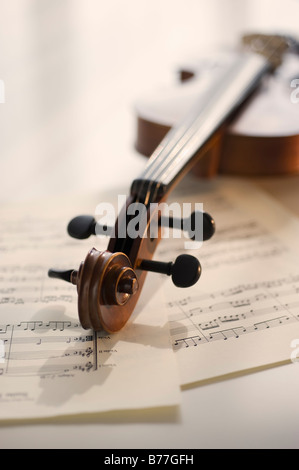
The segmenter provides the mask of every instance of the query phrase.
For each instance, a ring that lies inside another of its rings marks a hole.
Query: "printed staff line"
[[[70,336],[72,335],[64,336],[66,335],[60,336],[57,335],[53,336],[32,336],[28,337],[24,336],[18,336],[14,335],[13,341],[7,338],[2,339],[5,343],[9,343],[11,348],[11,345],[26,344],[34,344],[39,345],[43,343],[64,343],[68,344],[81,342],[82,343],[89,342],[93,342],[93,335],[88,335],[80,337],[76,336]]]
[[[9,358],[10,361],[18,361],[35,360],[52,359],[56,359],[67,358],[75,356],[84,358],[85,357],[90,357],[94,352],[92,348],[88,348],[86,349],[82,349],[70,351],[63,350],[59,351],[48,350],[30,351],[14,351],[10,353]],[[6,355],[4,355],[4,359],[6,359]]]
[[[208,336],[204,335],[196,335],[185,337],[175,339],[172,345],[174,350],[177,350],[181,345],[185,344],[185,347],[189,347],[188,341],[192,341],[193,345],[198,345],[219,340],[226,341],[230,339],[238,339],[242,336],[246,334],[250,334],[256,332],[260,332],[264,330],[281,326],[287,323],[291,323],[296,321],[293,317],[283,316],[281,317],[273,318],[266,321],[256,323],[247,327],[241,326],[229,329],[221,330],[213,332]]]
[[[30,365],[21,367],[11,366],[9,372],[6,372],[5,375],[10,376],[16,376],[20,377],[25,376],[40,376],[52,374],[70,373],[79,371],[80,372],[90,372],[94,368],[93,362],[89,361],[83,365],[79,365],[75,363],[67,365],[65,364],[56,364],[44,365],[39,368]]]
[[[257,309],[251,309],[247,311],[237,314],[225,315],[217,317],[210,321],[219,321],[223,323],[230,321],[239,321],[240,318],[245,319],[256,316],[259,316],[281,311],[287,311],[289,315],[293,316],[299,322],[299,314],[292,314],[291,310],[299,307],[299,302],[296,302],[284,304],[276,305],[269,306]],[[200,313],[190,313],[184,312],[184,317],[191,321],[194,325],[196,321],[192,319],[212,312],[212,310],[204,311],[201,309]],[[177,321],[181,318],[177,315],[175,317],[171,317],[170,321]],[[194,308],[192,311],[194,312]]]
[[[285,285],[294,284],[299,282],[299,274],[288,277],[276,279],[277,280],[259,282],[247,284],[241,284],[229,289],[225,290],[219,290],[216,292],[204,294],[196,295],[192,297],[186,297],[179,300],[175,302],[170,302],[167,304],[169,308],[171,308],[179,303],[182,305],[188,305],[188,303],[198,301],[202,301],[208,299],[215,299],[218,297],[224,297],[233,296],[250,291],[257,289],[270,289],[284,286]],[[293,292],[296,295],[299,291],[299,286],[295,286],[289,291],[284,291],[278,295],[288,295]],[[262,294],[264,296],[264,290]],[[267,294],[271,294],[270,292]]]

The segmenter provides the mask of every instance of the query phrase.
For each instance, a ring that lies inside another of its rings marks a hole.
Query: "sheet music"
[[[73,240],[65,233],[68,220],[79,213],[93,213],[98,201],[91,199],[84,207],[77,201],[68,206],[65,200],[63,204],[56,201],[48,205],[9,207],[1,209],[2,231],[0,241],[1,262],[0,267],[0,419],[36,418],[60,415],[97,412],[109,410],[130,409],[177,405],[180,401],[180,394],[177,367],[170,343],[167,319],[159,290],[159,279],[153,276],[143,293],[136,311],[123,330],[114,335],[82,329],[78,322],[76,287],[63,281],[47,278],[48,268],[77,269],[93,244],[98,249],[106,249],[107,240],[91,239],[83,241]],[[152,286],[155,286],[156,296],[150,299]]]
[[[198,250],[187,251],[200,259],[203,269],[202,277],[194,288],[185,290],[177,289],[168,278],[152,274],[135,313],[125,329],[115,335],[82,330],[78,323],[75,286],[47,277],[48,267],[77,268],[91,246],[91,240],[78,241],[68,238],[65,228],[67,221],[76,214],[90,212],[97,203],[93,198],[82,206],[78,200],[70,206],[53,201],[49,206],[15,207],[2,208],[2,231],[0,241],[1,262],[0,267],[0,419],[38,417],[179,404],[179,382],[183,385],[291,361],[291,341],[299,337],[299,276],[297,243],[299,231],[298,221],[269,197],[248,183],[225,179],[209,182],[195,181],[191,178],[179,187],[173,196],[173,200],[203,202],[204,209],[215,217],[217,229],[215,236]],[[161,240],[155,259],[171,260],[184,251],[184,239]],[[106,248],[106,240],[95,239],[97,249]]]
[[[189,193],[185,186],[177,194],[181,201],[195,201],[193,194],[197,191],[197,201],[204,202],[204,210],[212,214],[216,221],[216,233],[213,239],[204,243],[200,249],[189,253],[199,257],[203,268],[202,276],[197,285],[185,291],[175,289],[169,282],[164,285],[173,349],[178,360],[182,385],[276,364],[290,362],[292,350],[291,343],[299,337],[299,286],[298,249],[299,221],[272,199],[252,185],[243,181],[224,179],[213,182],[196,182],[188,181]],[[159,256],[168,259],[174,258],[182,251],[183,241],[174,239],[169,243],[161,243]]]

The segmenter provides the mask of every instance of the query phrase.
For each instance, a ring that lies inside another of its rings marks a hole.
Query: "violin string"
[[[187,126],[185,130],[178,141],[173,141],[170,139],[168,139],[163,146],[163,140],[151,157],[151,161],[143,176],[145,179],[149,180],[154,179],[158,181],[166,177],[173,168],[174,164],[178,163],[177,158],[183,147],[178,145],[184,140],[186,144],[186,138],[188,139],[188,133],[190,133],[190,126]],[[266,43],[264,43],[260,53],[263,53],[267,48],[271,47],[271,43],[275,44],[275,41],[278,39],[274,36],[270,36]],[[271,53],[267,55],[269,63],[274,56],[279,51],[280,47],[275,47]],[[255,42],[259,39],[263,39],[263,35],[256,35]],[[180,147],[178,152],[174,152],[177,147]],[[167,146],[171,147],[167,151]],[[162,155],[165,154],[165,150],[167,152],[165,156]],[[189,138],[190,139],[192,138],[193,134]],[[251,50],[253,47],[251,44]]]
[[[168,174],[172,171],[174,166],[179,165],[184,156],[182,152],[192,141],[192,140],[197,133],[201,123],[203,123],[203,119],[197,109],[194,116],[194,109],[193,112],[189,119],[183,122],[180,135],[178,139],[175,138],[176,131],[173,132],[173,140],[170,133],[169,140],[163,149],[160,156],[161,162],[159,166],[153,165],[150,177],[158,181],[167,177]],[[216,106],[217,98],[215,94],[208,104]],[[166,153],[165,159],[162,154]],[[166,148],[170,146],[170,149]]]
[[[181,145],[180,149],[178,153],[175,153],[172,157],[172,153],[171,149],[168,154],[166,168],[165,172],[161,172],[162,168],[160,165],[160,172],[156,177],[158,180],[162,178],[166,178],[173,169],[174,166],[179,163],[178,159],[178,155],[182,150],[186,144],[190,141],[186,135],[189,131],[188,127],[186,132],[185,132],[180,140],[184,139],[185,143]],[[276,39],[273,35],[273,37],[267,38],[268,39],[261,49],[260,53],[262,53],[271,47],[271,43],[275,43]],[[268,57],[269,63],[272,57],[277,53],[278,49],[276,47]],[[255,41],[262,39],[262,35],[258,35]],[[191,140],[194,135],[193,133],[190,137]],[[176,145],[175,144],[173,148],[174,150]],[[196,134],[196,129],[195,132]]]

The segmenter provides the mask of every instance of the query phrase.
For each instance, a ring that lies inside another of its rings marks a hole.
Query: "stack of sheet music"
[[[106,239],[79,241],[69,239],[65,229],[68,220],[78,213],[95,211],[97,199],[60,204],[54,202],[23,206],[11,206],[1,209],[2,230],[0,242],[1,257],[0,274],[0,419],[36,418],[124,409],[135,409],[179,405],[183,386],[209,380],[296,360],[296,349],[299,344],[299,283],[298,250],[299,221],[271,198],[247,182],[220,178],[211,183],[190,179],[173,193],[172,199],[181,202],[202,202],[205,210],[214,216],[217,228],[215,237],[190,253],[199,257],[203,270],[202,277],[195,287],[185,290],[178,290],[168,278],[152,273],[143,291],[139,305],[124,329],[115,335],[83,330],[78,322],[76,288],[72,285],[47,278],[49,267],[77,268],[90,248],[106,249]],[[171,260],[184,251],[184,241],[180,237],[161,241],[156,259]]]

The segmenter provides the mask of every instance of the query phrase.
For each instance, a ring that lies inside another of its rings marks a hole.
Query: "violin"
[[[280,64],[285,53],[294,47],[294,43],[287,38],[279,36],[251,35],[243,38],[243,50],[235,56],[234,60],[217,75],[221,83],[221,88],[211,85],[193,104],[186,114],[174,124],[154,150],[141,175],[132,182],[128,198],[118,217],[112,230],[99,226],[93,216],[83,215],[76,217],[69,222],[68,229],[69,235],[80,240],[97,234],[110,232],[111,236],[106,250],[101,252],[92,247],[77,271],[73,269],[65,271],[50,269],[48,275],[53,278],[58,278],[76,285],[78,294],[78,313],[81,326],[86,329],[104,330],[110,333],[115,333],[124,327],[133,312],[142,290],[148,271],[161,273],[170,276],[177,287],[186,288],[195,284],[200,278],[202,269],[198,259],[190,255],[182,254],[173,262],[166,263],[153,260],[155,251],[162,237],[161,232],[164,226],[182,228],[189,227],[190,239],[204,241],[210,239],[215,231],[215,223],[212,216],[206,213],[194,212],[187,220],[179,220],[164,216],[160,209],[173,189],[190,169],[211,149],[218,144],[219,138],[244,103],[250,98],[265,76],[274,72]],[[136,211],[139,212],[138,224],[135,224]],[[139,229],[133,233],[131,229],[134,225]]]

